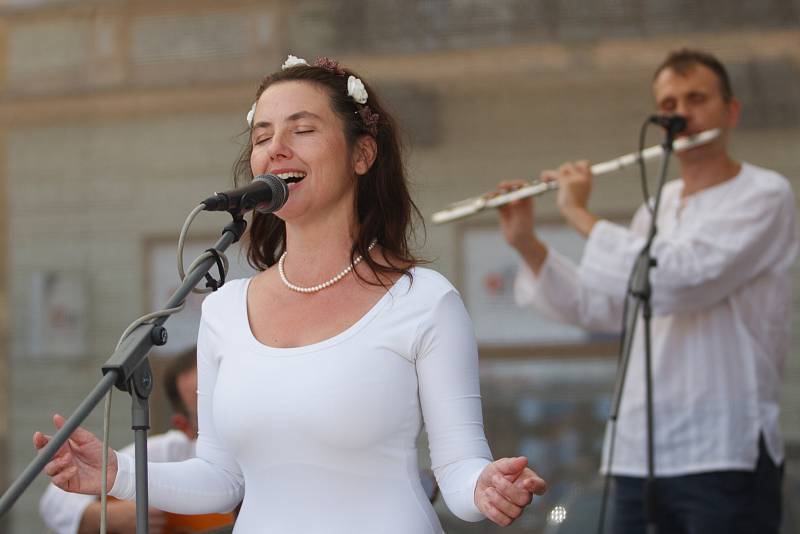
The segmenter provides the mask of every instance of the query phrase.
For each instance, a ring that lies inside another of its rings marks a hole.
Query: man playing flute
[[[688,123],[684,136],[719,127],[721,133],[714,141],[677,153],[681,178],[665,184],[657,216],[658,232],[650,251],[656,262],[649,275],[652,285],[652,359],[654,418],[655,523],[659,532],[696,534],[712,532],[778,534],[780,522],[784,449],[779,427],[779,385],[789,347],[790,272],[797,250],[794,195],[785,176],[732,158],[728,148],[729,135],[739,120],[740,102],[734,97],[725,67],[711,54],[685,49],[671,53],[655,71],[652,88],[659,114],[684,116]],[[593,180],[587,162],[579,160],[542,173],[541,179],[558,181],[558,207],[566,222],[587,239],[581,263],[576,265],[538,239],[535,229],[532,199],[519,200],[499,208],[504,239],[520,254],[523,266],[515,282],[515,298],[520,305],[531,306],[556,319],[597,331],[620,331],[629,276],[648,235],[653,203],[641,206],[627,228],[598,217],[587,209]],[[647,468],[643,327],[636,329],[617,422],[613,458],[609,458],[607,434],[602,467],[613,475],[613,532],[629,534],[645,532],[643,489]],[[503,182],[504,189],[519,183]]]

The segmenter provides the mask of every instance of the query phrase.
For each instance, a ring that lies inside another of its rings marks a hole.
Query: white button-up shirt
[[[779,384],[789,347],[790,269],[797,253],[794,196],[786,179],[777,173],[744,163],[740,173],[730,180],[682,198],[683,183],[680,179],[665,185],[658,215],[658,233],[651,250],[658,264],[651,270],[653,319],[652,324],[655,472],[657,476],[671,476],[718,470],[753,470],[758,458],[758,436],[763,433],[769,455],[778,463],[783,459],[783,444],[779,429]],[[538,277],[524,266],[517,277],[515,295],[519,304],[533,306],[551,317],[598,331],[620,331],[624,298],[631,268],[645,242],[651,215],[642,205],[628,229],[604,220],[597,223],[591,232],[579,267],[551,248]],[[612,474],[633,476],[647,476],[643,325],[640,317],[636,331],[618,418]],[[606,445],[603,466],[607,465],[608,449]]]

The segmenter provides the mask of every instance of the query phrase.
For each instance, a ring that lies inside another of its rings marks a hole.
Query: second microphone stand
[[[657,232],[657,218],[663,186],[666,180],[669,158],[672,152],[675,135],[685,128],[685,122],[667,125],[665,139],[663,143],[663,156],[659,180],[651,213],[651,221],[646,242],[634,263],[626,299],[632,299],[633,306],[626,307],[627,313],[624,319],[624,333],[621,346],[619,369],[615,386],[612,409],[609,419],[615,428],[619,412],[638,316],[641,309],[644,326],[646,421],[646,443],[647,475],[644,487],[644,510],[648,534],[655,534],[657,530],[655,518],[657,505],[655,479],[654,420],[653,407],[652,360],[651,321],[652,317],[652,287],[650,279],[650,270],[658,266],[656,260],[651,254],[651,248]],[[612,427],[612,438],[609,454],[608,462],[613,465],[613,435],[616,429]]]

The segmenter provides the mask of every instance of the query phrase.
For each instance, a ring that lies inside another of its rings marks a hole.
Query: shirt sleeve
[[[521,263],[515,282],[514,293],[516,302],[519,306],[530,307],[548,318],[578,326],[594,332],[616,332],[620,329],[625,291],[624,287],[617,293],[598,293],[581,281],[579,268],[570,260],[549,246],[547,257],[537,276],[526,264]]]
[[[421,323],[417,338],[416,359],[420,399],[425,425],[428,435],[432,467],[447,506],[456,516],[467,521],[478,521],[485,518],[474,503],[474,491],[477,480],[484,467],[491,462],[492,457],[484,434],[479,383],[478,356],[473,327],[459,295],[451,289],[437,303]]]
[[[724,210],[715,210],[703,214],[702,222],[691,229],[666,236],[657,235],[651,249],[657,265],[651,270],[653,311],[659,315],[703,310],[716,304],[748,281],[771,269],[788,269],[794,259],[797,245],[795,236],[794,197],[786,184],[780,187],[764,187],[736,197]],[[646,240],[634,225],[631,230],[606,221],[599,221],[589,236],[580,269],[581,284],[607,295],[624,294],[631,269]]]
[[[46,526],[56,534],[73,534],[77,533],[83,515],[87,507],[96,500],[95,496],[67,492],[60,489],[49,483],[39,502],[39,512]]]
[[[197,457],[181,462],[156,463],[148,461],[148,487],[150,504],[162,510],[182,514],[223,513],[231,511],[242,501],[244,490],[244,477],[237,462],[218,440],[212,416],[212,403],[219,365],[215,350],[217,335],[207,321],[201,319],[198,340],[197,360],[198,364],[198,423],[199,429],[196,450]],[[135,498],[135,465],[133,457],[117,452],[118,472],[114,485],[109,494],[120,499],[131,500]]]

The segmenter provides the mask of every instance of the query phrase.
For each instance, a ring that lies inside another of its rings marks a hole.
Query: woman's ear
[[[377,156],[377,143],[373,136],[367,135],[362,135],[357,139],[353,155],[353,167],[357,175],[364,175],[370,170]]]

